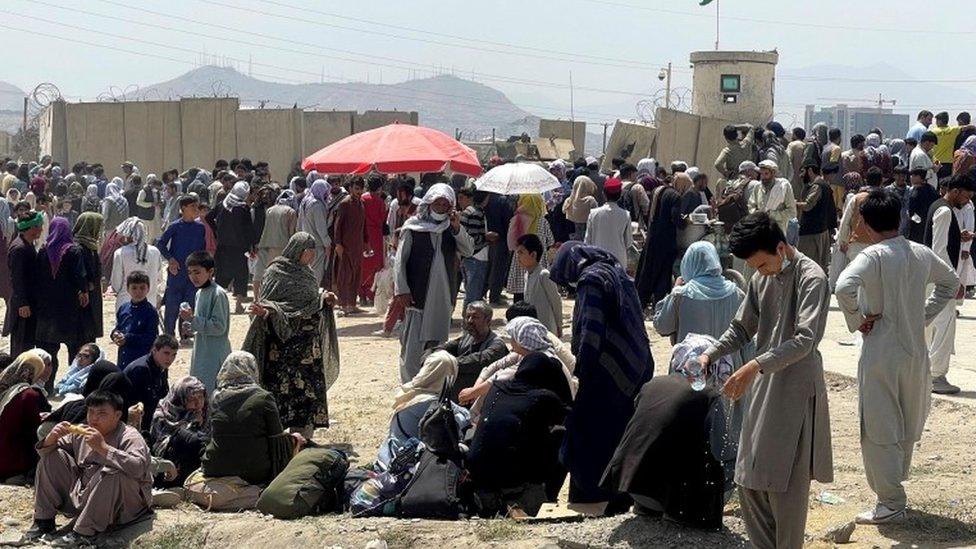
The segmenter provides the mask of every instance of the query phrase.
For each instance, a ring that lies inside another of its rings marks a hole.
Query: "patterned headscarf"
[[[47,257],[49,259],[52,277],[56,277],[62,260],[68,249],[74,244],[70,224],[66,218],[56,217],[50,223],[47,239],[45,244]]]
[[[547,328],[539,321],[531,317],[524,316],[514,318],[506,324],[505,329],[510,338],[526,350],[553,353],[553,348],[551,342],[549,341]]]
[[[250,191],[250,185],[246,182],[242,181],[238,181],[226,195],[223,202],[223,206],[227,211],[237,207],[245,206],[247,197]]]
[[[128,202],[122,195],[122,190],[124,183],[120,177],[115,177],[106,187],[105,200],[111,202],[118,212],[122,215],[126,215],[128,212]]]
[[[148,247],[146,239],[146,230],[142,221],[137,216],[132,216],[123,221],[116,229],[117,234],[131,240],[131,244],[135,245],[136,253],[136,259],[138,263],[146,264],[146,255]]]
[[[252,354],[244,351],[233,351],[224,361],[217,375],[216,382],[216,390],[213,397],[213,406],[218,407],[224,399],[238,392],[253,390],[259,388],[260,377],[256,359]]]
[[[186,376],[179,380],[172,386],[164,399],[160,403],[153,416],[152,433],[152,438],[158,440],[168,435],[185,421],[192,418],[186,407],[187,402],[195,393],[203,393],[204,397],[203,412],[203,427],[207,427],[209,423],[209,410],[207,394],[207,390],[203,383],[197,378],[192,376]]]
[[[100,206],[100,199],[98,195],[98,188],[96,184],[89,184],[86,189],[83,201],[82,208],[85,211],[98,211]]]
[[[968,136],[961,146],[961,149],[971,156],[976,156],[976,135]]]
[[[11,364],[0,373],[0,414],[2,414],[7,405],[20,393],[37,383],[45,368],[45,363],[34,351],[27,351],[18,356]]]
[[[74,237],[78,244],[88,249],[97,253],[99,244],[99,238],[102,232],[103,218],[101,214],[93,212],[85,212],[78,217],[73,230]]]
[[[431,210],[431,205],[440,198],[448,199],[452,207],[456,204],[455,192],[448,184],[438,183],[431,186],[424,195],[415,215],[407,219],[401,230],[407,231],[441,233],[450,226],[450,221],[447,217],[439,221],[434,218],[434,214]]]

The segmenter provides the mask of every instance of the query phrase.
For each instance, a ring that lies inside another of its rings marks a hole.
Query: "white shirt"
[[[627,251],[633,241],[630,213],[623,209],[615,202],[607,202],[606,204],[591,210],[588,219],[584,243],[604,249],[614,255],[623,267],[627,266]]]
[[[128,244],[115,251],[113,258],[113,265],[110,283],[117,296],[116,301],[116,311],[125,303],[130,302],[130,297],[127,291],[126,279],[129,274],[140,270],[149,276],[149,292],[147,298],[153,306],[158,306],[159,298],[159,286],[163,265],[160,252],[155,246],[148,245],[146,252],[146,263],[138,263],[136,257],[136,248],[134,244]]]
[[[923,169],[927,170],[926,181],[935,188],[938,189],[938,179],[933,167],[933,162],[927,153],[919,145],[914,148],[911,153],[909,163],[909,171],[919,169]]]

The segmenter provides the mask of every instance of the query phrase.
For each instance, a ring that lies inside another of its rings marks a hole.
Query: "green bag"
[[[258,510],[279,519],[295,519],[305,516],[333,512],[341,512],[344,481],[349,465],[346,456],[340,451],[323,448],[306,448],[297,454],[262,493],[256,504]]]

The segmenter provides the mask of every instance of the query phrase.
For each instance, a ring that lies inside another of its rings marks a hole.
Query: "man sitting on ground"
[[[58,423],[37,447],[40,459],[37,471],[33,527],[25,534],[25,541],[33,541],[55,532],[55,516],[59,511],[76,519],[72,531],[52,543],[56,547],[94,546],[95,536],[114,526],[126,525],[149,511],[151,503],[152,474],[149,448],[139,432],[121,421],[124,405],[121,397],[114,393],[98,390],[86,397],[87,425],[73,425],[67,422]]]
[[[491,329],[493,310],[485,301],[476,301],[469,304],[465,310],[464,323],[464,334],[447,342],[432,351],[444,350],[458,359],[458,373],[449,397],[456,402],[460,391],[473,385],[483,368],[508,354],[508,347]],[[430,352],[424,359],[430,358]]]

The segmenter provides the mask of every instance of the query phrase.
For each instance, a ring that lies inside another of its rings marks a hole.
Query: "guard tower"
[[[692,110],[693,114],[723,119],[739,123],[750,123],[754,125],[763,125],[771,119],[774,111],[775,69],[779,54],[774,50],[767,52],[728,51],[699,51],[690,53],[690,60],[693,66],[693,89]]]

